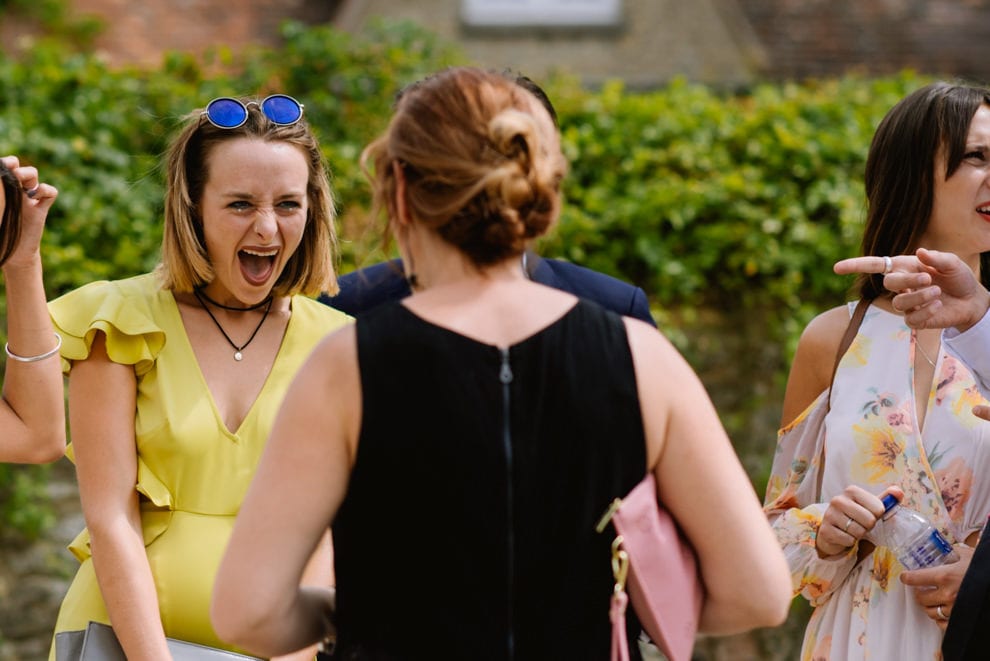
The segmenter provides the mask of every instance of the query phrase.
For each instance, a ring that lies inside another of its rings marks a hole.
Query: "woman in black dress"
[[[559,184],[566,168],[553,122],[534,97],[503,75],[460,67],[434,75],[403,93],[387,132],[365,150],[377,204],[386,212],[414,293],[403,301],[384,305],[321,343],[290,389],[223,562],[213,600],[213,621],[221,636],[265,656],[291,650],[326,636],[335,622],[341,659],[493,659],[606,658],[610,643],[611,536],[595,533],[595,524],[613,498],[624,495],[652,470],[662,498],[696,549],[707,594],[700,628],[722,634],[782,622],[791,598],[787,568],[752,488],[697,377],[657,329],[526,279],[518,259],[530,241],[548,231],[559,214]],[[337,594],[297,587],[309,552],[328,523],[333,527]]]

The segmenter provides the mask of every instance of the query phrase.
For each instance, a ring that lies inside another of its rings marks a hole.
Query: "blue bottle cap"
[[[886,513],[890,511],[893,507],[899,504],[899,499],[893,494],[887,494],[881,499],[884,506],[884,512]]]
[[[952,552],[952,546],[941,534],[938,530],[932,530],[930,538],[933,543],[942,553],[944,555],[948,554]]]

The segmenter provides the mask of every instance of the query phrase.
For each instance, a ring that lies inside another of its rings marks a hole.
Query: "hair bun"
[[[364,150],[361,163],[374,162],[375,208],[392,210],[398,184],[393,163],[402,162],[406,207],[412,219],[432,229],[467,255],[478,266],[490,265],[520,254],[530,240],[543,234],[554,220],[558,208],[559,183],[566,166],[559,148],[545,131],[554,131],[549,117],[544,128],[532,97],[512,79],[471,67],[458,67],[435,74],[405,91],[386,133]]]
[[[546,156],[541,153],[537,124],[531,115],[511,108],[496,115],[489,124],[489,137],[495,150],[506,160],[486,176],[486,189],[489,206],[506,225],[503,232],[490,232],[490,234],[504,234],[506,239],[511,238],[511,250],[521,250],[525,241],[543,233],[549,225],[551,219],[547,212],[553,208],[552,195],[556,194],[553,184],[540,174],[547,169],[537,167],[537,161]]]

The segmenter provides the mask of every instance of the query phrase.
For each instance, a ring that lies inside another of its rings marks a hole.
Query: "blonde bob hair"
[[[334,294],[338,289],[335,271],[338,247],[335,229],[335,212],[328,172],[317,141],[304,120],[288,126],[276,125],[263,115],[255,99],[240,99],[248,108],[248,120],[240,127],[230,129],[214,127],[198,109],[187,116],[186,123],[171,143],[166,156],[166,188],[163,237],[161,261],[156,270],[163,288],[179,292],[189,292],[212,281],[216,275],[207,253],[199,208],[209,173],[211,151],[220,143],[241,138],[286,142],[299,148],[307,158],[309,177],[307,189],[308,205],[306,224],[300,244],[288,261],[273,288],[275,296]],[[213,167],[222,167],[223,163],[213,163]]]
[[[554,130],[549,115],[543,130],[532,110],[540,101],[509,76],[472,67],[454,67],[435,74],[404,89],[387,130],[364,150],[360,162],[372,185],[375,212],[387,211],[387,233],[394,234],[397,165],[405,178],[406,204],[412,220],[426,225],[464,253],[479,269],[522,254],[530,240],[545,233],[556,219],[560,205],[560,183],[566,168],[564,157],[545,130]]]

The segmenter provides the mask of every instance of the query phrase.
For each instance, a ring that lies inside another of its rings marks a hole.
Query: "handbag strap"
[[[861,298],[858,302],[851,317],[837,351],[829,383],[829,390],[827,406],[830,410],[830,405],[832,388],[839,364],[855,338],[858,332],[872,299],[865,299]]]
[[[617,584],[612,597],[610,605],[610,618],[612,629],[610,661],[630,661],[628,638],[626,630],[626,612],[628,601],[628,596],[624,589],[619,589]]]

